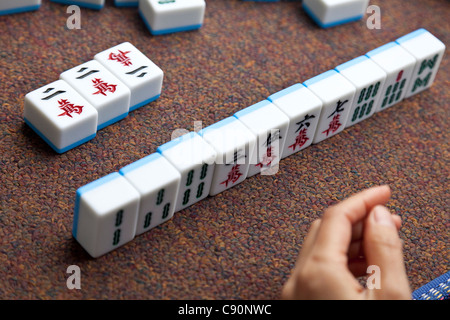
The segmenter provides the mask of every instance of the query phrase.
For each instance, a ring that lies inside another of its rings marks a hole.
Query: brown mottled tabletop
[[[370,186],[388,184],[394,193],[387,206],[404,220],[401,230],[407,274],[414,290],[449,270],[449,85],[450,59],[447,51],[432,87],[329,138],[281,161],[279,171],[275,175],[251,177],[237,186],[176,213],[170,221],[137,237],[127,244],[97,259],[91,258],[71,235],[76,189],[156,151],[158,146],[170,140],[175,129],[193,130],[196,122],[206,127],[289,86],[306,80],[419,28],[426,28],[448,46],[450,38],[450,4],[447,0],[411,1],[396,0],[372,2],[381,8],[381,29],[369,29],[366,24],[367,14],[362,20],[328,29],[321,29],[302,11],[300,0],[267,3],[232,0],[207,0],[204,24],[199,30],[154,37],[146,29],[135,8],[118,8],[109,0],[101,11],[81,9],[81,29],[67,29],[67,6],[44,0],[38,11],[0,17],[0,299],[278,299],[281,288],[291,271],[310,225],[328,206]],[[165,75],[161,98],[132,112],[124,119],[99,131],[93,140],[62,154],[57,154],[23,122],[24,94],[58,79],[60,73],[89,60],[97,53],[125,41],[131,42],[162,69]],[[66,285],[69,265],[78,265],[81,271],[81,290],[69,290]]]

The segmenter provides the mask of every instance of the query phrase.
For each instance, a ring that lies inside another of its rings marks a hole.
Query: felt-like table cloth
[[[156,151],[157,147],[170,140],[176,129],[197,130],[217,122],[291,85],[305,81],[419,28],[425,28],[448,46],[450,4],[447,0],[412,1],[392,0],[375,3],[381,10],[381,30],[367,27],[368,12],[362,20],[327,29],[320,29],[301,8],[301,1],[284,1],[269,3],[228,0],[207,0],[204,24],[199,30],[156,36],[150,34],[135,8],[117,8],[111,0],[100,11],[81,8],[81,29],[69,29],[67,6],[44,0],[40,10],[0,17],[0,299],[279,299],[281,289],[291,272],[311,223],[328,207],[361,190],[375,185],[388,184],[393,192],[387,208],[402,218],[401,237],[403,241],[406,270],[413,290],[449,271],[449,84],[450,62],[447,50],[432,87],[345,130],[341,133],[282,160],[277,174],[253,176],[237,186],[176,213],[172,219],[98,259],[91,258],[72,236],[75,193],[78,188]],[[25,124],[23,118],[24,95],[58,79],[60,73],[92,59],[95,54],[125,41],[132,43],[164,71],[164,82],[160,99],[130,113],[126,118],[99,131],[94,139],[63,154],[57,154]],[[81,273],[81,289],[67,289],[67,267],[77,265]]]

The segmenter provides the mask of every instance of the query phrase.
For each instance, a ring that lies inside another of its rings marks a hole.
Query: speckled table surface
[[[318,28],[303,11],[299,0],[265,3],[224,0],[208,0],[204,24],[199,30],[154,37],[146,29],[135,8],[116,8],[110,0],[101,11],[81,9],[81,29],[68,30],[66,6],[44,0],[39,11],[0,17],[0,187],[0,299],[278,299],[281,288],[289,275],[310,225],[328,206],[370,186],[389,183],[394,193],[387,207],[404,219],[400,235],[404,242],[404,256],[411,288],[415,289],[449,270],[449,79],[450,65],[447,51],[435,82],[431,88],[282,161],[276,175],[251,177],[237,186],[179,212],[168,222],[136,238],[128,244],[97,259],[91,258],[71,236],[75,192],[79,187],[119,169],[155,151],[158,146],[168,141],[175,129],[194,130],[195,121],[206,127],[289,86],[306,80],[421,27],[426,28],[448,45],[450,4],[447,0],[411,1],[392,0],[375,3],[382,9],[381,30],[367,29],[366,19],[325,30]],[[25,94],[57,79],[60,73],[93,58],[95,54],[124,41],[133,43],[165,72],[162,95],[158,100],[131,113],[124,119],[99,131],[93,140],[63,154],[58,155],[23,122],[23,107]],[[78,264],[82,274],[80,290],[68,290],[66,268]]]

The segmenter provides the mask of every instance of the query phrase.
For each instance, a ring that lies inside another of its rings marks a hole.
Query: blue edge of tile
[[[106,183],[118,178],[122,176],[118,172],[114,172],[112,173],[107,175],[87,184],[79,188],[76,192],[76,196],[74,209],[74,213],[72,233],[75,239],[77,239],[78,217],[80,202],[80,201],[82,194],[87,192],[98,187],[99,186]]]
[[[145,17],[141,11],[142,10],[139,10],[139,14],[143,21],[144,21],[145,25],[152,35],[161,35],[173,33],[177,32],[188,31],[199,29],[202,25],[203,24],[199,24],[186,26],[174,28],[165,29],[161,30],[153,30]]]
[[[151,162],[161,158],[163,156],[162,155],[156,152],[155,152],[128,165],[127,165],[119,170],[119,173],[123,175],[127,175],[126,174],[135,170]]]
[[[90,140],[94,138],[97,134],[95,133],[89,136],[74,143],[63,148],[58,148],[40,131],[29,121],[25,118],[24,119],[25,123],[34,131],[54,150],[58,153],[63,153]]]
[[[126,112],[122,114],[101,124],[97,126],[97,130],[100,130],[114,123],[127,117],[128,113],[129,112]]]
[[[16,8],[0,11],[0,16],[2,15],[6,15],[20,13],[25,12],[38,10],[39,9],[41,5],[37,5],[33,6],[28,6]]]
[[[138,7],[139,3],[139,1],[131,2],[122,2],[124,3],[118,2],[116,0],[115,1],[114,0],[115,6],[120,7]]]
[[[308,6],[303,3],[302,2],[302,6],[305,11],[320,27],[324,28],[328,28],[339,25],[343,24],[360,20],[363,18],[363,15],[360,15],[341,20],[325,24],[312,12]]]
[[[129,108],[129,111],[133,111],[139,108],[152,102],[156,100],[160,97],[160,94],[157,95],[149,99],[135,105]]]
[[[39,130],[31,123],[28,119],[24,118],[25,123],[43,139],[46,143],[50,145],[50,147],[58,153],[63,153],[80,145],[92,139],[96,136],[96,133],[81,140],[63,148],[58,148]],[[128,112],[120,115],[98,126],[97,127],[97,131],[102,129],[114,123],[127,117]],[[131,107],[129,111],[132,111],[137,109],[152,102],[160,97],[160,94],[159,94],[149,99],[135,105],[135,106]]]
[[[100,5],[82,2],[78,1],[66,0],[51,0],[52,2],[70,5],[78,5],[78,6],[96,10],[99,10],[103,8],[104,6],[105,5]]]

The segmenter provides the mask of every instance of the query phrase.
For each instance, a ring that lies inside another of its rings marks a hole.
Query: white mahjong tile
[[[360,56],[336,67],[336,70],[354,85],[356,89],[356,92],[345,127],[349,127],[359,122],[372,116],[375,111],[375,107],[381,98],[384,85],[387,74],[382,68],[366,56]]]
[[[181,176],[179,172],[159,153],[154,153],[120,169],[119,173],[123,175],[133,186],[140,194],[141,200],[138,215],[136,230],[136,235],[141,234],[165,222],[173,217],[174,213]]]
[[[117,248],[132,240],[135,236],[136,225],[140,200],[140,195],[136,189],[119,173],[115,172],[94,181],[78,189],[76,195],[73,226],[73,236],[90,255],[95,258],[100,256]]]
[[[266,172],[271,173],[273,168],[277,168],[280,160],[285,141],[289,123],[289,119],[286,114],[271,102],[266,99],[235,113],[234,116],[250,129],[257,138],[257,144],[252,156],[248,173],[248,178],[256,174]]]
[[[407,89],[416,63],[416,59],[398,44],[394,42],[391,42],[371,51],[366,54],[369,58],[380,66],[387,74],[384,86],[381,90],[381,97],[378,103],[375,107],[375,113],[388,108],[403,100],[406,94]]]
[[[304,82],[304,85],[322,100],[323,105],[319,121],[314,138],[313,143],[317,143],[333,136],[339,133],[344,129],[354,98],[356,89],[354,85],[349,82],[346,78],[334,70],[330,70]]]
[[[62,80],[58,80],[29,93],[25,96],[24,109],[24,119],[26,123],[58,153],[63,153],[95,137],[97,131],[98,111],[66,82]]]
[[[153,35],[158,35],[176,32],[199,29],[203,23],[206,4],[205,0],[140,0],[139,5],[139,12],[147,27]]]
[[[175,211],[181,210],[207,197],[209,193],[213,176],[216,156],[216,152],[201,136],[194,132],[190,132],[179,137],[158,147],[157,151],[165,157],[181,174],[181,179]]]
[[[396,40],[399,45],[415,57],[416,61],[415,68],[412,73],[412,78],[406,91],[405,99],[430,87],[434,81],[445,51],[445,44],[428,31],[422,28],[406,35]]]
[[[128,115],[130,100],[130,89],[115,76],[105,67],[96,60],[92,60],[61,73],[60,78],[68,83],[89,102],[98,110],[98,130],[103,128],[126,117]]]
[[[164,74],[162,70],[145,55],[129,42],[125,42],[120,44],[95,55],[94,59],[98,61],[102,64],[131,90],[131,94],[129,111],[132,111],[157,99],[161,93]]]
[[[318,97],[302,84],[298,83],[269,96],[268,99],[285,113],[289,119],[289,125],[281,157],[284,158],[307,147],[312,143],[319,119],[323,103]]]
[[[249,168],[250,160],[254,151],[256,143],[256,136],[242,123],[236,117],[229,117],[205,128],[199,132],[203,139],[211,145],[217,153],[215,164],[214,174],[210,191],[210,195],[215,195],[240,183],[246,179]]]

